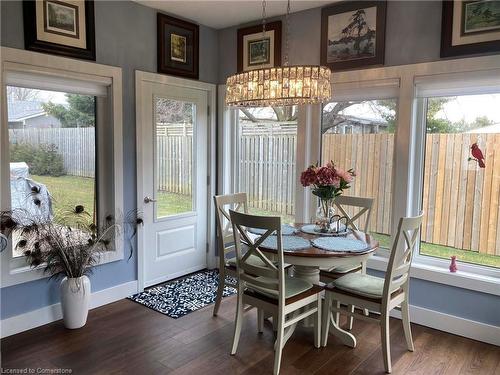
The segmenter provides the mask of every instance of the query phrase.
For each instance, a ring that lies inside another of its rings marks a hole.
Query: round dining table
[[[293,276],[303,279],[317,285],[320,285],[320,268],[324,269],[328,269],[333,267],[364,262],[378,249],[379,243],[369,234],[360,231],[350,230],[347,234],[340,237],[343,238],[357,240],[364,242],[367,249],[355,252],[345,251],[335,251],[325,250],[315,247],[311,244],[308,248],[297,250],[291,250],[283,249],[285,262],[293,265]],[[307,240],[312,240],[322,237],[321,233],[315,234],[303,233],[301,229],[305,224],[299,223],[289,224],[297,229],[295,235],[303,238]],[[267,253],[275,254],[277,249],[267,248],[262,245],[258,249]]]
[[[292,265],[293,269],[293,277],[300,278],[317,285],[321,285],[320,278],[320,269],[328,269],[337,266],[356,264],[360,264],[368,259],[379,247],[379,243],[370,234],[359,231],[351,230],[346,235],[340,236],[343,238],[363,241],[366,245],[366,249],[357,250],[356,252],[347,251],[334,251],[321,249],[312,245],[306,248],[298,250],[291,250],[283,249],[284,257],[284,262]],[[351,333],[344,330],[339,327],[333,318],[330,327],[330,333],[337,337],[346,345],[352,347],[356,347],[356,339]],[[304,233],[301,229],[305,224],[299,223],[289,224],[297,229],[294,235],[299,236],[307,240],[312,240],[322,237],[321,233],[315,234]],[[265,253],[276,254],[277,250],[260,245],[259,249]],[[312,326],[312,319],[306,319],[305,326]]]

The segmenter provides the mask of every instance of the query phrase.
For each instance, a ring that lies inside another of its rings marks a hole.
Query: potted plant
[[[91,289],[90,281],[88,277],[92,272],[93,267],[98,264],[101,255],[110,250],[114,243],[114,239],[119,235],[125,235],[130,240],[135,234],[137,225],[141,224],[142,220],[135,214],[131,214],[122,219],[118,219],[112,215],[107,215],[96,225],[92,217],[81,204],[58,216],[58,220],[47,220],[47,215],[37,215],[22,209],[1,212],[0,223],[0,229],[1,237],[0,250],[4,250],[7,246],[7,238],[12,237],[12,247],[25,255],[27,263],[33,268],[40,268],[52,279],[60,279],[61,303],[65,327],[72,329],[79,328],[85,325],[87,319]],[[33,202],[37,205],[41,204],[40,200],[33,193]],[[130,246],[130,259],[132,252],[132,246]],[[126,242],[131,245],[130,241]]]
[[[335,198],[343,193],[344,190],[350,188],[350,184],[356,175],[353,169],[345,171],[335,166],[332,160],[324,166],[312,165],[302,172],[300,179],[302,186],[307,187],[312,186],[312,193],[319,198],[319,205],[316,216],[316,224],[321,232],[330,232],[332,218],[335,214],[333,206]]]

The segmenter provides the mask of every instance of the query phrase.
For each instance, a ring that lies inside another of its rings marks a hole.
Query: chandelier
[[[286,106],[306,104],[315,104],[327,102],[331,97],[331,72],[328,67],[312,65],[299,65],[289,66],[288,52],[290,0],[288,0],[286,19],[286,41],[284,65],[279,67],[267,68],[259,68],[229,76],[226,83],[226,105],[236,107]],[[266,31],[266,25],[265,12],[266,4],[265,0],[263,0],[263,36]]]

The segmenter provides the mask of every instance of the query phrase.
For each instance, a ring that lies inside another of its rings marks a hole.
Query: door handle
[[[144,198],[144,203],[146,203],[146,204],[148,203],[155,202],[158,201],[147,196]]]

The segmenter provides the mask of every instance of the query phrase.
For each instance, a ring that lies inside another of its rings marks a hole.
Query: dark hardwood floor
[[[87,326],[78,330],[66,330],[60,321],[1,340],[2,368],[61,368],[72,369],[72,374],[255,374],[271,374],[273,366],[273,334],[269,322],[263,334],[257,334],[255,309],[247,313],[237,355],[233,357],[229,355],[232,336],[235,298],[224,298],[219,316],[214,319],[211,306],[175,320],[130,301],[124,300],[90,311]],[[415,352],[406,352],[401,323],[397,320],[391,320],[391,333],[394,374],[500,374],[500,348],[413,324]],[[335,338],[331,338],[327,348],[317,349],[313,348],[313,334],[311,330],[299,327],[284,349],[281,374],[384,374],[378,325],[356,320],[353,332],[358,340],[357,349],[351,349],[342,345]]]

